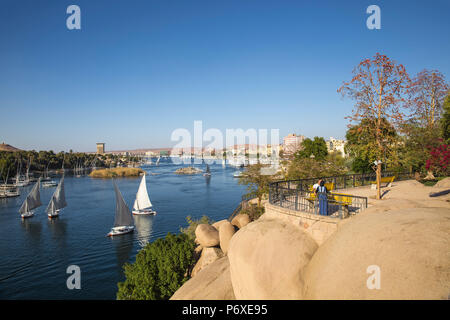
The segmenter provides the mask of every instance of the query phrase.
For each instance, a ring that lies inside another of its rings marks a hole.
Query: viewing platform
[[[364,211],[368,206],[368,198],[363,196],[358,196],[350,193],[346,189],[370,186],[376,178],[375,173],[371,174],[356,174],[321,178],[326,182],[327,192],[327,200],[326,213],[320,210],[320,201],[317,197],[312,188],[313,184],[317,182],[320,178],[316,178],[274,182],[269,185],[269,200],[265,207],[265,211],[267,216],[288,221],[302,228],[314,238],[319,245],[323,243],[328,237],[336,231],[340,222],[345,219]],[[410,173],[395,174],[388,172],[382,173],[383,181],[392,183],[393,180],[407,180],[413,178]],[[336,190],[342,190],[338,193]]]

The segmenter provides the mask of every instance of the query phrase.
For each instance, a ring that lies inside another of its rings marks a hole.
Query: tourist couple
[[[322,215],[328,215],[328,204],[327,193],[327,189],[325,186],[325,182],[323,179],[319,179],[317,183],[313,185],[313,189],[319,201],[319,214]]]

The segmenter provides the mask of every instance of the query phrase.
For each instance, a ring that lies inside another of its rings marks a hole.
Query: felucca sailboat
[[[40,200],[40,179],[39,179],[34,186],[31,191],[27,196],[24,202],[19,210],[19,214],[20,213],[22,218],[28,218],[33,216],[34,214],[34,209],[35,209],[42,205],[41,201]]]
[[[133,207],[133,209],[132,213],[136,215],[155,215],[156,213],[157,212],[152,209],[152,205],[149,198],[146,185],[146,175],[144,174],[141,181],[136,197]]]
[[[46,211],[49,218],[53,218],[58,216],[60,212],[60,210],[67,206],[66,200],[65,199],[64,180],[64,176],[63,176],[60,181],[47,207]]]
[[[111,230],[106,236],[114,236],[129,233],[134,231],[134,226],[133,219],[132,215],[123,198],[114,180],[113,179],[113,183],[116,197],[116,207],[114,227]]]

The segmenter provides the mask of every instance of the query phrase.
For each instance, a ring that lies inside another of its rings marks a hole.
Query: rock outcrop
[[[450,177],[446,177],[448,178],[445,178],[437,182],[433,187],[436,188],[450,188]]]
[[[206,224],[199,224],[195,230],[196,240],[202,247],[211,247],[219,245],[219,233],[217,229],[210,225]]]
[[[230,275],[229,262],[227,257],[223,257],[204,268],[198,273],[196,277],[192,278],[179,288],[170,299],[173,300],[234,300],[235,298],[231,282]]]
[[[300,228],[289,223],[275,219],[270,219],[262,217],[258,220],[253,222],[240,230],[232,237],[228,251],[228,255],[230,262],[231,279],[236,299],[302,299],[303,277],[303,270],[318,247],[315,241],[305,232]]]
[[[218,231],[220,227],[223,223],[230,222],[226,219],[223,219],[223,220],[218,221],[212,224],[212,226],[216,228]]]
[[[305,270],[305,286],[304,295],[306,299],[447,299],[449,294],[450,274],[450,241],[449,237],[450,223],[450,210],[439,208],[412,208],[381,212],[375,206],[347,222],[319,248]],[[379,289],[372,287],[376,285],[376,270],[379,266]]]
[[[176,174],[183,174],[187,175],[196,174],[203,172],[202,170],[194,167],[183,167],[185,168],[180,168],[175,171]]]
[[[229,246],[229,243],[236,231],[235,226],[233,226],[230,222],[226,221],[220,225],[219,231],[220,247],[225,255],[226,254],[227,254]]]
[[[238,214],[232,219],[231,224],[235,226],[240,229],[244,227],[249,223],[250,223],[250,219],[248,215],[246,214]]]
[[[221,249],[214,247],[208,247],[202,249],[200,257],[193,269],[190,276],[194,277],[199,271],[203,269],[208,265],[223,257],[225,255],[224,254]]]

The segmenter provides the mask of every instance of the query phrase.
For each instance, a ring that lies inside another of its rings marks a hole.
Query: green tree
[[[189,271],[194,262],[194,252],[195,244],[193,240],[183,233],[176,235],[170,233],[164,238],[158,239],[152,243],[148,244],[137,254],[135,264],[124,264],[125,281],[118,284],[117,300],[166,300],[170,298],[178,288],[182,286],[189,278]]]
[[[441,120],[441,133],[442,137],[447,144],[450,144],[450,94],[448,94],[444,101],[443,106],[443,114]]]
[[[306,158],[301,158],[297,157],[289,164],[288,169],[287,178],[290,180],[296,180],[300,179],[321,177],[332,176],[336,176],[346,174],[348,170],[344,163],[341,159],[334,155],[329,155],[326,159]]]
[[[260,164],[248,165],[239,180],[239,184],[243,185],[247,185],[247,189],[248,193],[245,195],[254,196],[258,199],[258,207],[261,207],[261,202],[264,195],[268,193],[269,187],[269,183],[273,181],[274,179],[273,175],[269,175],[265,172],[265,168],[269,169],[267,165]]]
[[[328,154],[328,151],[326,143],[323,137],[319,137],[315,136],[313,141],[312,139],[307,138],[303,141],[301,145],[301,149],[295,153],[295,158],[308,158],[312,156],[313,155],[315,159],[321,160],[325,159]]]
[[[363,173],[372,172],[373,162],[378,159],[377,152],[377,145],[375,137],[376,125],[374,120],[368,119],[362,119],[360,123],[352,126],[346,131],[346,138],[347,142],[344,149],[352,160],[351,170],[358,173]],[[398,136],[394,127],[385,119],[380,120],[380,133],[384,138],[383,143],[388,147],[384,149],[381,160],[386,164],[391,161],[394,157],[395,150],[394,146],[398,145]]]

